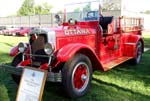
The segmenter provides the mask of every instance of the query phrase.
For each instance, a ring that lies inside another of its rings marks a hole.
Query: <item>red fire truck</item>
[[[75,98],[83,96],[88,90],[90,86],[92,78],[92,74],[94,70],[98,70],[107,71],[112,68],[126,61],[130,61],[133,64],[138,64],[140,63],[144,47],[144,42],[142,36],[142,20],[139,18],[134,18],[122,16],[123,17],[106,16],[102,16],[99,12],[101,11],[88,11],[87,13],[82,15],[81,20],[73,18],[73,15],[69,16],[65,15],[64,18],[69,20],[63,20],[57,19],[57,21],[62,21],[62,23],[59,22],[59,26],[52,28],[43,28],[37,29],[31,32],[29,38],[29,42],[25,43],[21,42],[15,47],[11,50],[10,55],[15,57],[14,58],[11,65],[15,67],[11,70],[19,70],[16,75],[13,71],[12,76],[15,81],[18,82],[23,68],[26,68],[26,66],[30,66],[35,68],[47,70],[48,74],[47,81],[62,82],[63,87],[65,91],[70,97]]]

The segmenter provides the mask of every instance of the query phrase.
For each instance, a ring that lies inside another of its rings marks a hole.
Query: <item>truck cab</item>
[[[142,20],[139,18],[119,17],[117,18],[113,16],[99,16],[99,3],[91,2],[90,5],[94,5],[94,7],[98,7],[97,11],[93,11],[92,9],[79,19],[73,18],[74,16],[70,17],[66,15],[71,13],[67,12],[64,13],[64,19],[62,23],[55,27],[49,28],[42,28],[36,29],[31,32],[29,36],[29,42],[27,43],[20,42],[18,45],[11,50],[10,55],[15,57],[12,62],[12,66],[14,66],[14,69],[23,69],[27,66],[31,66],[35,68],[47,70],[48,74],[47,81],[58,82],[62,82],[63,87],[65,92],[70,96],[68,97],[76,98],[85,95],[89,88],[91,83],[93,71],[96,70],[108,71],[110,69],[126,61],[130,61],[134,64],[139,64],[141,60],[142,55],[144,46],[144,42],[142,36]],[[19,75],[13,74],[12,75],[15,81]],[[83,5],[81,7],[87,6],[87,4],[79,3]],[[89,16],[91,13],[95,13],[93,17]],[[74,5],[68,5],[72,8]]]

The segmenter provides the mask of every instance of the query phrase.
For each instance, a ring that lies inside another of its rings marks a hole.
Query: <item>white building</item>
[[[147,4],[150,4],[150,0],[100,0],[102,1],[103,15],[112,16],[112,15],[117,17],[120,16],[136,17],[142,17],[144,20],[144,29],[148,30],[146,29],[150,30],[150,14],[141,14],[140,12],[147,10],[150,10],[150,6]]]

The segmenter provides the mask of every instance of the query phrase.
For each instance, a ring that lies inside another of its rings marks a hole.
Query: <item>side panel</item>
[[[123,54],[124,56],[133,57],[136,55],[136,43],[125,43],[124,45],[124,49],[123,53],[125,54]]]

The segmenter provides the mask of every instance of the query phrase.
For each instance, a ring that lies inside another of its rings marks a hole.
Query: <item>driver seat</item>
[[[110,24],[112,22],[113,16],[108,16],[104,17],[100,17],[100,19],[99,23],[103,30],[103,33],[106,33],[108,29],[108,24]]]

